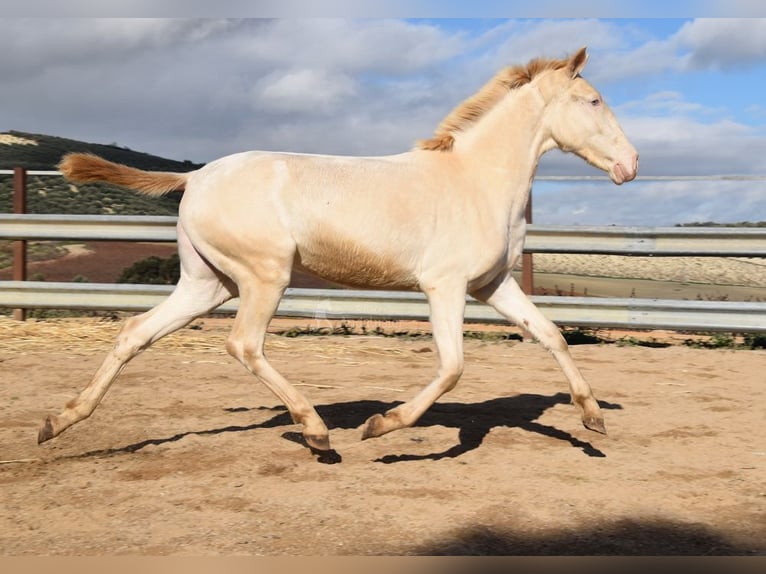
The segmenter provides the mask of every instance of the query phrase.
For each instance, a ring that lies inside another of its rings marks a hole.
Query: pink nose
[[[626,182],[632,181],[636,177],[638,169],[638,159],[639,157],[637,152],[633,152],[625,164],[618,164],[623,177],[623,181]]]

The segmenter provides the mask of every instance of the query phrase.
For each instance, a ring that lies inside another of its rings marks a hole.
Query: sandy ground
[[[85,384],[110,346],[119,324],[88,319],[17,323],[0,319],[0,494],[0,550],[3,555],[123,555],[633,554],[766,554],[766,388],[764,382],[766,351],[697,350],[679,345],[662,348],[608,344],[572,346],[572,353],[604,408],[609,437],[585,431],[568,399],[565,378],[554,361],[538,344],[524,342],[466,339],[466,371],[458,387],[427,412],[417,426],[362,443],[359,428],[366,418],[412,396],[433,376],[436,358],[431,339],[341,336],[268,337],[267,350],[272,362],[315,403],[328,424],[340,464],[323,464],[296,438],[298,432],[276,398],[224,352],[223,343],[230,324],[226,319],[204,320],[161,341],[129,365],[93,416],[42,447],[36,444],[37,425],[45,413],[56,412]]]
[[[543,273],[554,273],[602,277],[651,279],[658,281],[722,285],[736,285],[766,288],[766,258],[708,257],[634,257],[610,255],[588,255],[541,253],[534,255],[535,271]]]
[[[766,300],[766,258],[674,257],[633,257],[604,255],[545,254],[534,254],[534,282],[536,294],[551,295],[586,295],[596,297],[626,297],[695,300],[761,301]]]

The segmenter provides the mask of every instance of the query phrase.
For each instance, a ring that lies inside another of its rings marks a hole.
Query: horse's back
[[[190,177],[180,210],[182,224],[202,253],[227,271],[234,259],[248,265],[277,257],[281,260],[291,257],[295,266],[332,281],[357,287],[410,289],[417,285],[417,270],[429,232],[429,219],[422,216],[428,202],[408,200],[408,186],[414,185],[411,165],[406,155],[374,158],[255,152],[246,152],[224,157],[205,166]]]

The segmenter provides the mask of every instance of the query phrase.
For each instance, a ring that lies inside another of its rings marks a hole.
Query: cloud
[[[752,17],[765,15],[761,0],[677,0],[672,3],[650,0],[640,3],[623,0],[587,0],[575,4],[565,0],[537,0],[533,2],[517,0],[475,0],[468,2],[456,0],[325,0],[318,2],[311,0],[218,0],[214,2],[206,0],[74,0],[63,2],[52,0],[4,0],[4,11],[8,17],[27,16],[48,17],[217,17],[221,15],[255,17],[301,18],[314,17],[360,17],[373,18],[388,17],[491,18],[506,17],[510,14],[517,18],[577,18],[585,14],[606,18],[664,18],[693,13],[698,15]]]
[[[684,25],[671,40],[688,51],[682,57],[683,67],[694,70],[706,69],[727,70],[742,68],[763,64],[766,59],[766,19],[698,19]]]
[[[332,74],[322,70],[301,69],[284,72],[275,72],[259,79],[254,87],[254,107],[266,111],[305,113],[311,109],[311,113],[325,112],[334,108],[345,98],[352,97],[356,92],[356,82],[346,74]]]
[[[441,110],[429,108],[434,100],[449,101],[450,84],[444,94],[438,80],[428,79],[466,47],[467,35],[461,31],[445,31],[432,24],[384,20],[144,20],[9,20],[0,39],[0,50],[15,57],[0,59],[0,72],[6,80],[0,84],[0,129],[34,131],[93,141],[115,142],[162,155],[206,161],[227,153],[260,147],[286,149],[297,140],[302,151],[346,153],[383,153],[407,149],[416,138],[426,136],[440,118]],[[279,142],[279,134],[302,132],[304,137]],[[369,121],[367,129],[357,128],[355,122]],[[409,124],[399,120],[409,112]],[[392,128],[401,129],[396,138]]]
[[[199,43],[216,36],[230,32],[235,23],[227,20],[149,19],[43,19],[8,19],[3,22],[3,33],[0,37],[0,51],[14,56],[0,59],[0,72],[6,81],[9,75],[13,77],[39,75],[47,70],[66,66],[72,68],[102,65],[109,62],[117,63],[144,53],[172,49],[177,46]]]
[[[615,24],[605,21],[593,19],[577,19],[575,20],[537,20],[511,21],[493,32],[497,35],[499,31],[507,35],[507,39],[501,42],[496,50],[495,64],[499,66],[525,62],[538,56],[553,57],[563,57],[574,52],[583,46],[587,46],[592,50],[610,51],[626,47],[626,35],[630,35],[629,29],[620,28]]]
[[[536,183],[533,192],[533,221],[538,224],[571,225],[671,226],[681,223],[713,221],[723,223],[766,220],[766,212],[761,191],[758,184],[750,182],[714,181],[680,181],[644,182],[636,181],[617,187],[608,182],[589,183],[577,182],[551,184],[547,182]]]
[[[299,66],[342,69],[346,72],[368,72],[391,74],[405,74],[424,69],[460,54],[464,48],[464,33],[448,33],[433,25],[386,19],[360,20],[332,19],[286,19],[271,21],[260,27],[256,33],[240,36],[235,57],[278,66]]]
[[[619,111],[638,113],[645,115],[660,113],[664,115],[689,115],[695,113],[712,114],[714,111],[698,103],[688,101],[682,93],[674,90],[667,90],[650,94],[643,100],[626,102],[618,107]]]

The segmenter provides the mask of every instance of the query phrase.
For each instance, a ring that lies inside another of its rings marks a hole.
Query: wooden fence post
[[[533,257],[532,253],[522,253],[522,276],[521,274],[522,283],[521,287],[524,293],[531,296],[533,294],[534,286],[533,261]],[[532,194],[531,191],[529,197],[525,211],[525,217],[527,224],[532,223]]]
[[[21,167],[14,168],[14,181],[13,210],[13,214],[22,214],[26,213],[27,204],[26,199],[26,190],[27,176],[26,169]],[[13,281],[26,281],[27,277],[27,240],[15,240],[13,246]],[[23,322],[26,318],[26,309],[21,308],[13,310],[13,319]]]

